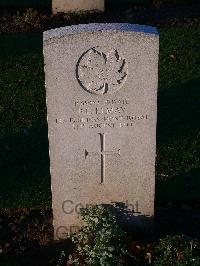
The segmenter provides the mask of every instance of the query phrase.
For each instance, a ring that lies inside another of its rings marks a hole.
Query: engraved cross
[[[120,149],[119,149],[115,151],[106,151],[105,146],[105,136],[107,136],[103,133],[98,133],[100,136],[101,150],[98,152],[87,152],[89,151],[85,150],[85,159],[89,156],[101,156],[101,184],[105,183],[106,176],[105,171],[106,157],[111,155],[117,156],[115,155],[120,156]]]

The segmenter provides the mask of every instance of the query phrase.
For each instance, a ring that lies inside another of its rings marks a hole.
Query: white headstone
[[[54,14],[61,12],[65,13],[69,12],[84,11],[96,10],[97,11],[104,11],[104,0],[52,0],[52,10]]]
[[[77,214],[80,207],[84,207],[88,204],[110,204],[117,203],[118,209],[122,211],[123,220],[135,227],[147,228],[152,222],[154,210],[156,136],[157,96],[158,57],[159,51],[159,37],[155,28],[145,26],[126,24],[88,24],[51,30],[44,33],[44,50],[46,85],[48,120],[52,185],[53,208],[55,237],[60,237],[61,233],[80,225]],[[123,213],[123,206],[127,207],[128,211]]]

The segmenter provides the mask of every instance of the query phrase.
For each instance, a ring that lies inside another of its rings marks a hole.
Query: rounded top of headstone
[[[69,26],[54,29],[46,31],[43,34],[43,41],[47,41],[54,38],[61,38],[65,36],[74,34],[79,33],[87,32],[106,31],[111,31],[132,32],[139,32],[149,34],[153,34],[158,35],[158,30],[154,27],[148,26],[135,24],[121,23],[93,23],[89,24],[84,24]]]

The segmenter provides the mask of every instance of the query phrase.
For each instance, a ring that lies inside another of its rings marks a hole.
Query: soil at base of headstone
[[[169,8],[162,8],[158,9],[154,8],[136,7],[132,7],[128,9],[116,9],[112,11],[107,11],[103,13],[87,12],[62,14],[53,15],[48,11],[32,9],[32,8],[22,10],[18,11],[0,11],[0,33],[27,32],[41,32],[53,28],[70,25],[76,24],[93,23],[115,23],[119,22],[124,23],[130,23],[150,25],[160,27],[183,26],[200,25],[200,5],[194,5],[190,6],[186,6]]]

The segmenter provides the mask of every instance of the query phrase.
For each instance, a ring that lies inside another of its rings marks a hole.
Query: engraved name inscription
[[[129,100],[123,99],[113,99],[109,100],[92,100],[74,101],[75,113],[67,118],[56,119],[56,123],[60,124],[64,124],[69,123],[74,130],[89,129],[97,129],[110,128],[108,129],[119,128],[134,127],[135,123],[139,121],[144,121],[149,119],[149,114],[130,113],[129,108]]]

